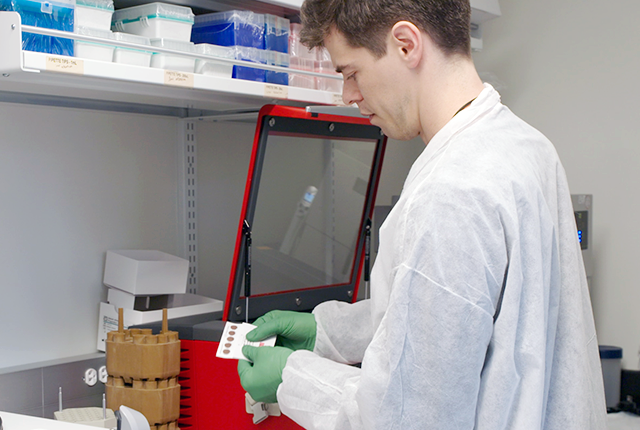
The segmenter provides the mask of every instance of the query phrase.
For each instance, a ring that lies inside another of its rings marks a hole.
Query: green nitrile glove
[[[245,344],[242,349],[243,354],[254,363],[248,362],[242,359],[238,361],[238,372],[242,386],[251,396],[256,402],[276,403],[277,399],[276,395],[278,387],[282,382],[282,373],[289,355],[294,352],[288,348],[280,347],[271,347],[267,346],[259,347],[253,347]]]
[[[267,313],[252,323],[258,327],[251,331],[246,335],[247,340],[254,342],[263,340],[273,335],[277,335],[276,345],[281,346],[294,350],[299,350],[303,349],[313,351],[315,345],[316,335],[316,321],[313,314],[300,312],[275,310]]]

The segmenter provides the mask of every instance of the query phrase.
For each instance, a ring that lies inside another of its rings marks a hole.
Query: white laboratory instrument
[[[150,426],[147,420],[143,414],[135,410],[125,406],[121,406],[119,410],[115,412],[117,419],[117,430],[150,430]]]
[[[280,252],[284,254],[290,255],[294,252],[300,237],[304,223],[314,199],[318,191],[316,187],[312,186],[308,186],[298,203],[290,224],[280,247]]]

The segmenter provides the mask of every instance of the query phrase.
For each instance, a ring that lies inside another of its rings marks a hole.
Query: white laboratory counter
[[[2,420],[2,430],[96,430],[96,427],[89,426],[35,417],[4,412],[0,412],[0,417]],[[640,416],[635,415],[628,413],[622,412],[607,415],[608,430],[636,430],[640,429]]]
[[[5,412],[0,412],[0,417],[2,420],[2,430],[96,430],[96,427],[42,418]]]

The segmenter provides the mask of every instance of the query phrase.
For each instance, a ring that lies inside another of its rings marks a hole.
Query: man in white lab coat
[[[391,138],[410,139],[420,135],[427,146],[410,170],[399,200],[381,228],[379,250],[371,278],[372,298],[355,304],[328,302],[317,306],[312,315],[278,311],[260,318],[250,340],[278,334],[280,348],[244,348],[253,365],[241,360],[238,369],[243,386],[257,400],[278,401],[283,412],[307,429],[572,429],[605,429],[605,402],[595,329],[566,177],[552,143],[501,104],[499,94],[479,79],[470,55],[468,0],[306,0],[302,8],[303,40],[309,47],[326,46],[337,70],[344,75],[343,102],[354,104]]]

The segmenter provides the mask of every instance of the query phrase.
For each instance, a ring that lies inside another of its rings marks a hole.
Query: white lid
[[[113,32],[109,30],[105,30],[86,27],[78,27],[75,31],[76,35],[77,34],[113,40],[114,38]]]
[[[149,39],[152,46],[160,47],[173,50],[187,52],[196,53],[194,42],[177,41],[179,40],[160,38]]]
[[[194,20],[194,15],[191,8],[187,7],[158,2],[157,2],[121,9],[115,10],[113,17],[113,22],[121,21],[125,22],[137,21],[142,17],[146,17],[150,19],[155,18],[161,18],[187,22],[193,24]]]
[[[104,9],[110,11],[114,11],[114,5],[113,0],[76,0],[76,5],[81,6],[97,8]]]
[[[114,32],[113,34],[115,40],[143,45],[150,45],[150,39],[146,37],[127,33],[119,32]]]
[[[217,57],[228,58],[235,58],[235,51],[232,47],[228,47],[210,44],[203,43],[195,45],[197,52],[204,55],[209,55]]]

